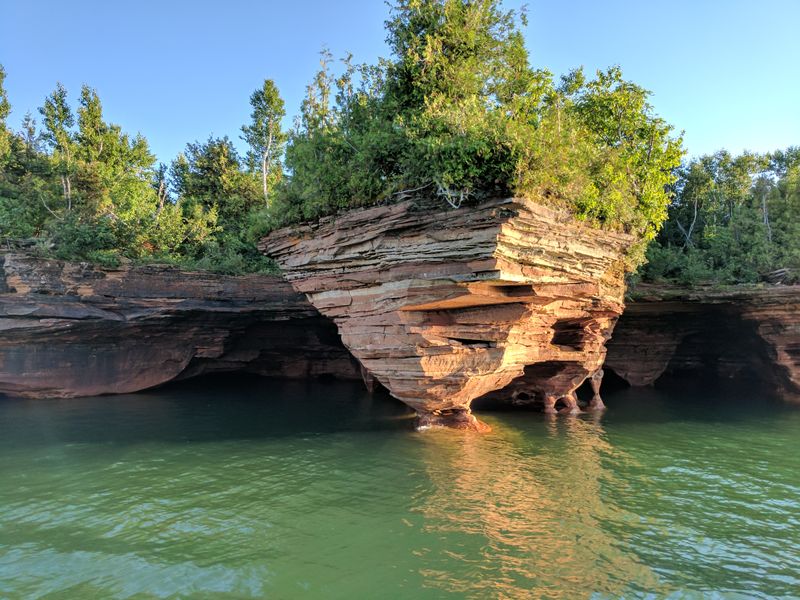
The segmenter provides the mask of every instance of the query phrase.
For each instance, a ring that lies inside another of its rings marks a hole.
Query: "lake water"
[[[480,598],[717,598],[800,597],[800,410],[771,403],[744,391],[738,394],[626,389],[605,395],[609,409],[602,417],[552,418],[530,411],[481,413],[494,430],[489,436],[445,431],[414,432],[405,407],[383,396],[369,397],[359,385],[346,383],[297,383],[242,378],[207,380],[135,395],[56,401],[0,400],[0,598],[170,598]]]

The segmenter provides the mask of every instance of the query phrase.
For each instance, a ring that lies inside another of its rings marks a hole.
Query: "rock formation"
[[[800,399],[800,286],[735,287],[723,290],[703,289],[692,290],[650,286],[640,286],[633,301],[629,303],[608,345],[607,366],[633,386],[650,385],[665,374],[723,378],[748,377],[768,384],[790,399]]]
[[[409,201],[393,205],[352,211],[341,216],[276,231],[261,241],[260,250],[277,260],[288,280],[323,314],[334,320],[345,343],[369,375],[418,412],[420,426],[483,427],[470,413],[470,401],[500,388],[553,402],[562,398],[569,408],[574,390],[604,364],[605,344],[623,307],[623,254],[632,241],[630,236],[593,229],[564,214],[521,199],[506,199],[458,210],[424,209]]]
[[[36,397],[64,397],[130,392],[206,372],[241,370],[265,375],[300,378],[322,375],[359,378],[358,367],[341,344],[334,326],[278,276],[257,275],[236,277],[182,271],[162,266],[134,267],[106,270],[83,264],[37,259],[20,253],[0,254],[0,393]]]

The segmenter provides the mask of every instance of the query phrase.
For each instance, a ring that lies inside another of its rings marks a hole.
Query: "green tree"
[[[67,211],[72,210],[72,179],[75,167],[74,163],[75,145],[74,136],[71,130],[75,123],[72,111],[68,103],[67,92],[62,84],[58,83],[53,93],[45,99],[45,103],[39,110],[42,115],[45,129],[43,137],[52,152],[52,158],[56,171],[60,178]]]
[[[673,136],[671,127],[654,113],[646,90],[624,79],[618,67],[599,72],[589,81],[581,71],[572,72],[556,85],[549,71],[531,68],[519,26],[525,13],[502,10],[499,0],[397,0],[386,24],[392,58],[373,65],[354,65],[346,58],[341,76],[331,74],[329,54],[323,53],[321,68],[309,86],[299,119],[290,133],[286,151],[287,182],[280,187],[273,210],[264,215],[262,230],[302,218],[312,218],[355,206],[414,197],[436,198],[455,208],[490,197],[516,194],[564,209],[597,226],[628,231],[641,241],[632,251],[630,265],[641,262],[646,242],[654,237],[666,216],[670,190],[682,155],[681,138]]]
[[[26,112],[21,125],[20,138],[24,145],[26,152],[31,156],[32,156],[41,152],[41,134],[38,132],[36,120],[30,112]]]
[[[202,251],[196,254],[196,265],[202,268],[231,273],[262,270],[270,266],[258,252],[248,233],[250,217],[257,207],[263,207],[263,197],[258,182],[251,174],[244,171],[240,158],[229,138],[210,138],[205,142],[188,144],[185,151],[172,163],[171,174],[173,185],[185,214],[196,222],[202,214],[214,215],[213,236],[207,236],[202,246]]]
[[[785,273],[779,277],[791,278],[790,271],[800,269],[800,206],[798,202],[797,183],[800,155],[794,147],[766,155],[747,153],[735,156],[724,150],[695,159],[681,167],[673,201],[669,208],[669,218],[654,244],[648,250],[649,263],[641,270],[645,280],[671,280],[686,284],[708,281],[726,284],[749,283],[772,277],[774,272]]]
[[[88,162],[98,161],[103,151],[104,137],[107,131],[107,126],[103,120],[102,105],[96,91],[88,86],[84,85],[81,90],[78,112],[78,127],[77,140],[79,152],[77,157]]]
[[[251,165],[259,165],[261,174],[264,202],[268,205],[270,197],[270,183],[280,179],[281,168],[280,162],[286,137],[281,128],[281,121],[285,115],[284,103],[273,80],[266,79],[261,88],[253,92],[250,98],[252,108],[250,124],[242,127],[243,137],[250,147],[248,154],[248,159]]]
[[[174,184],[179,197],[198,203],[206,209],[217,208],[222,225],[227,230],[238,230],[245,221],[248,213],[259,201],[261,194],[254,179],[242,170],[242,162],[229,137],[217,138],[210,137],[205,143],[188,143],[185,153],[173,163]]]
[[[7,127],[6,120],[11,111],[11,107],[4,85],[6,74],[2,65],[0,65],[0,165],[10,151],[11,133]]]
[[[158,202],[158,212],[161,212],[164,208],[166,204],[170,199],[168,175],[169,173],[169,167],[164,163],[159,163],[154,172],[151,184],[156,193]]]

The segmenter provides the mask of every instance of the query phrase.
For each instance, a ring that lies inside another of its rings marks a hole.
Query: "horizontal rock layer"
[[[531,394],[566,396],[603,364],[606,342],[623,307],[623,253],[632,241],[629,236],[600,231],[579,223],[569,216],[521,199],[506,199],[457,210],[421,209],[411,202],[354,211],[313,224],[283,228],[261,241],[261,250],[278,261],[288,280],[322,313],[336,322],[343,341],[369,374],[422,415],[422,423],[476,426],[468,411],[471,400],[519,380]]]
[[[359,378],[358,366],[341,344],[334,325],[322,316],[281,277],[257,275],[235,277],[184,271],[162,266],[134,267],[106,270],[82,264],[40,259],[17,253],[0,254],[0,393],[36,397],[63,397],[132,392],[174,380],[212,371],[242,370],[264,375],[300,378],[327,375],[349,378]]]
[[[758,380],[768,384],[791,400],[800,399],[800,286],[737,287],[723,290],[703,289],[690,290],[652,286],[639,286],[635,300],[629,303],[608,345],[607,366],[634,386],[652,384],[663,375],[730,378],[745,377]]]

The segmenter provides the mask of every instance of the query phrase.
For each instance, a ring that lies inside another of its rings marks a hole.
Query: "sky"
[[[337,58],[351,51],[356,62],[371,62],[388,55],[383,24],[390,10],[382,0],[227,0],[220,2],[175,0],[120,2],[109,0],[0,0],[0,60],[7,72],[6,87],[13,110],[8,122],[16,129],[27,110],[34,113],[59,80],[66,86],[75,105],[83,82],[97,89],[107,120],[146,137],[159,160],[169,162],[190,142],[228,134],[241,150],[240,129],[250,115],[249,96],[267,77],[275,80],[286,102],[289,125],[318,66],[320,48],[327,47]],[[582,65],[590,72],[618,63],[627,78],[652,91],[651,101],[657,113],[685,135],[684,142],[690,157],[725,148],[735,153],[746,149],[760,153],[800,143],[800,0],[625,0],[528,0],[529,25],[523,29],[533,66],[546,68],[558,75]],[[523,1],[505,0],[506,8],[519,8]]]

